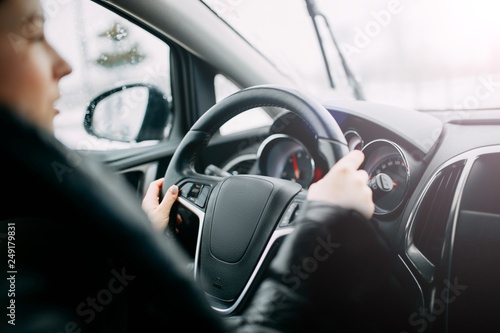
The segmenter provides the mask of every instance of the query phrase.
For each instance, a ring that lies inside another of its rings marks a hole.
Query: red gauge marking
[[[295,176],[297,180],[300,178],[300,173],[297,161],[296,156],[294,153],[292,156],[292,159],[294,171]]]

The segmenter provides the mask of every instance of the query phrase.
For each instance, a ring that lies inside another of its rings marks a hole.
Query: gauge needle
[[[300,174],[297,161],[296,156],[294,153],[292,156],[292,160],[293,164],[294,172],[296,179],[298,179],[300,178]]]

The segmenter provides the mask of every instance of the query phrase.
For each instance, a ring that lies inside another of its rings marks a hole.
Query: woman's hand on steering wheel
[[[337,162],[323,178],[310,186],[307,197],[308,200],[321,201],[326,201],[347,209],[352,209],[357,211],[362,214],[365,218],[370,219],[374,212],[374,203],[372,199],[372,191],[367,184],[369,177],[365,170],[358,170],[364,159],[364,155],[361,151],[353,150]]]
[[[173,205],[178,198],[179,190],[177,186],[173,185],[169,188],[161,202],[159,198],[162,186],[164,182],[164,178],[160,178],[160,179],[153,181],[149,186],[142,202],[142,207],[151,221],[155,229],[164,232],[169,224],[169,215]]]

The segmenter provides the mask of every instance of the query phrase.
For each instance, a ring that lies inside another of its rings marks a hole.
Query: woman
[[[14,324],[2,319],[2,332],[40,331],[53,332],[137,331],[168,329],[169,325],[181,326],[185,329],[201,327],[210,332],[289,332],[334,330],[351,331],[373,329],[366,318],[373,318],[370,299],[389,275],[390,254],[382,236],[370,221],[374,206],[366,172],[358,169],[364,157],[360,151],[353,151],[337,163],[324,178],[311,186],[308,192],[308,200],[295,232],[288,238],[271,264],[268,277],[259,289],[247,311],[231,323],[225,323],[211,310],[201,292],[183,269],[183,252],[153,229],[166,230],[170,210],[178,195],[178,187],[172,186],[161,203],[158,199],[163,182],[161,178],[151,184],[142,203],[143,212],[126,186],[116,177],[99,165],[68,150],[53,137],[53,120],[58,112],[53,105],[59,97],[58,81],[71,73],[71,68],[44,38],[44,19],[39,0],[0,0],[0,92],[3,156],[9,156],[10,164],[2,165],[2,174],[9,174],[4,187],[11,193],[0,213],[0,222],[15,223],[18,239],[16,256],[23,261],[16,268],[16,298],[4,299],[3,310],[15,303]],[[332,235],[331,241],[341,245],[305,278],[298,276],[293,285],[289,281],[291,267],[301,265],[304,259],[313,256],[317,238]],[[0,294],[4,298],[10,286],[3,282]],[[154,241],[143,243],[144,237]]]
[[[72,70],[70,66],[51,46],[44,37],[44,18],[42,10],[38,1],[9,1],[1,0],[0,4],[2,8],[0,15],[0,28],[2,39],[0,45],[0,72],[2,76],[0,84],[0,100],[4,105],[12,108],[27,120],[49,132],[53,132],[53,118],[60,112],[53,107],[59,96],[59,80],[70,74]],[[168,220],[168,215],[164,211],[169,211],[177,195],[177,188],[173,186],[161,206],[156,202],[157,195],[150,193],[146,196],[144,205],[151,217],[155,226],[161,229]],[[151,184],[150,191],[155,191],[162,186],[162,179]]]

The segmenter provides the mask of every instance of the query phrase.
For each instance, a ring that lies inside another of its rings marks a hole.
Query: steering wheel
[[[319,152],[330,168],[349,151],[342,132],[332,115],[318,102],[296,90],[286,87],[271,85],[260,85],[241,90],[229,96],[209,109],[192,127],[182,140],[173,156],[165,174],[164,184],[177,184],[180,189],[178,203],[199,217],[199,226],[194,265],[195,278],[205,292],[215,310],[228,315],[234,312],[240,305],[269,260],[278,240],[294,231],[292,217],[299,209],[307,197],[301,185],[287,180],[255,175],[236,175],[225,177],[210,176],[198,173],[195,169],[195,162],[214,134],[226,121],[243,112],[258,107],[273,107],[284,108],[302,119],[311,129],[315,135],[315,143]],[[162,191],[164,196],[169,186],[164,186]]]

